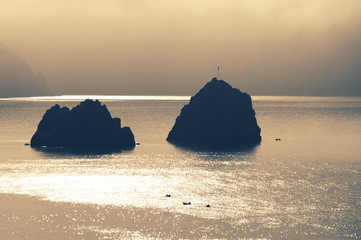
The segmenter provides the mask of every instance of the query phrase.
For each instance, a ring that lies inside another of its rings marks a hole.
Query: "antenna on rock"
[[[217,70],[217,79],[219,80],[220,79],[219,76],[219,69],[220,69],[218,65]]]

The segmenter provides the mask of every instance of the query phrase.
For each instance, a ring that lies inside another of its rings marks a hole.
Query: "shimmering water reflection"
[[[361,153],[359,146],[361,139],[361,99],[343,99],[317,98],[314,102],[307,98],[279,98],[254,100],[254,104],[263,139],[261,144],[252,148],[242,149],[214,150],[173,145],[164,141],[185,101],[175,100],[169,101],[159,100],[135,101],[123,100],[106,102],[108,107],[114,117],[121,117],[123,125],[130,125],[140,145],[131,151],[104,153],[89,153],[69,151],[62,149],[32,149],[23,145],[30,139],[44,111],[55,103],[51,101],[0,101],[0,116],[2,132],[0,139],[0,192],[27,194],[58,202],[85,203],[160,211],[154,216],[165,217],[164,213],[180,214],[210,220],[216,219],[230,227],[226,229],[219,226],[226,236],[235,236],[241,232],[242,236],[271,238],[300,239],[359,238],[361,218]],[[60,105],[74,106],[77,102],[59,100]],[[98,231],[116,231],[120,230],[99,228]],[[181,202],[192,202],[188,207]],[[202,226],[204,232],[208,227]],[[276,142],[275,138],[283,139]]]

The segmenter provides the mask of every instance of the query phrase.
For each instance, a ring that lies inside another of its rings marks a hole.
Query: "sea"
[[[183,106],[189,102],[189,96],[56,96],[52,97],[0,98],[0,193],[28,195],[51,201],[119,206],[133,208],[156,209],[156,211],[184,214],[205,219],[219,219],[239,230],[239,236],[254,232],[254,239],[361,239],[361,97],[252,96],[252,100],[263,141],[255,147],[234,149],[208,149],[174,145],[167,142],[166,138]],[[98,99],[109,108],[112,117],[120,117],[122,126],[130,126],[138,144],[134,150],[112,152],[81,152],[58,148],[52,149],[34,149],[27,146],[46,110],[55,104],[72,107],[87,98]],[[188,207],[181,202],[192,202]]]

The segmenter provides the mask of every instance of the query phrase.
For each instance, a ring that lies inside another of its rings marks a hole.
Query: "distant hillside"
[[[31,69],[24,60],[17,55],[8,47],[0,43],[0,97],[16,97],[39,96],[52,95],[52,93],[48,87],[45,77],[40,73],[34,74]]]

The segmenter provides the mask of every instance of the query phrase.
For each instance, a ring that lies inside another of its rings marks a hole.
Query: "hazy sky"
[[[50,87],[59,93],[76,94],[193,94],[216,74],[217,65],[221,65],[221,78],[243,91],[257,95],[361,95],[361,0],[355,0],[94,0],[0,0],[0,41],[7,45],[31,66],[34,72],[41,72],[47,77]]]

